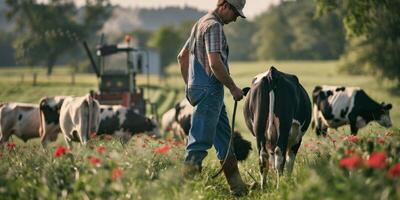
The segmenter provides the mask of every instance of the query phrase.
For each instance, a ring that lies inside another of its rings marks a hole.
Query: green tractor
[[[144,98],[144,89],[137,87],[136,79],[137,71],[134,66],[134,63],[142,62],[142,57],[137,55],[138,52],[146,52],[146,50],[133,48],[130,44],[130,40],[128,36],[124,44],[101,44],[96,47],[96,53],[98,60],[97,65],[86,42],[83,42],[84,47],[96,74],[100,81],[99,86],[99,92],[93,92],[94,98],[98,100],[100,104],[107,105],[120,105],[131,108],[142,115],[146,115],[146,102],[151,104],[151,113],[157,117],[155,105],[150,103],[150,102]]]

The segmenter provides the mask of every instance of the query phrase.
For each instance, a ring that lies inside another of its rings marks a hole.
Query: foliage
[[[232,23],[224,27],[224,29],[227,39],[229,47],[230,52],[229,53],[229,60],[239,60],[243,61],[250,60],[255,58],[254,50],[255,46],[251,41],[253,36],[256,31],[256,26],[254,22],[247,20],[238,19],[235,23]]]
[[[349,37],[356,38],[361,41],[352,46],[347,52],[349,54],[355,49],[362,49],[362,53],[356,54],[353,63],[348,63],[346,68],[351,71],[353,67],[359,67],[364,69],[356,71],[364,71],[386,78],[393,80],[397,80],[400,86],[400,52],[399,48],[400,44],[400,1],[396,0],[387,0],[377,1],[373,0],[359,1],[345,0],[347,1],[329,1],[317,0],[317,10],[320,15],[333,10],[340,10],[346,30]]]
[[[14,54],[14,49],[12,48],[13,34],[5,32],[0,32],[0,53],[1,57],[0,66],[13,66],[17,63],[15,63]]]
[[[344,33],[340,18],[336,13],[332,13],[319,19],[315,18],[315,5],[312,1],[302,0],[296,1],[288,1],[271,8],[266,12],[256,18],[257,30],[253,39],[254,46],[256,47],[256,56],[258,60],[273,59],[277,60],[286,59],[309,60],[328,59],[337,59],[343,52],[345,44],[345,40]]]
[[[35,0],[6,0],[10,9],[7,13],[8,19],[15,19],[17,24],[15,32],[17,33],[13,44],[16,52],[16,58],[20,63],[18,64],[34,65],[44,63],[48,70],[47,74],[50,75],[54,65],[59,58],[67,52],[74,52],[77,48],[81,48],[81,41],[89,38],[101,28],[104,20],[108,18],[111,10],[107,0],[96,0],[86,1],[86,5],[83,7],[83,11],[77,8],[72,0],[52,0],[47,4],[39,3]]]
[[[168,65],[175,61],[180,49],[182,41],[179,34],[175,29],[174,27],[162,27],[153,33],[148,43],[149,47],[157,49],[159,51],[161,59],[161,63],[162,73],[164,76],[165,69]]]

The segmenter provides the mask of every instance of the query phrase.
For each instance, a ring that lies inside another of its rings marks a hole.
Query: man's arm
[[[243,93],[241,89],[237,87],[233,80],[228,73],[221,59],[220,54],[219,52],[210,52],[212,53],[208,53],[208,57],[211,69],[216,78],[224,84],[230,91],[236,101],[240,101],[243,97]]]
[[[177,57],[178,63],[180,67],[182,77],[186,86],[188,83],[188,79],[189,61],[189,50],[186,45],[185,45],[180,52]]]

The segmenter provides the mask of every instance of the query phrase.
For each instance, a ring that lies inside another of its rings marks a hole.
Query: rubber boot
[[[189,162],[185,162],[183,168],[183,177],[186,179],[193,179],[196,175],[200,174],[202,169],[201,166],[199,166]]]
[[[247,194],[248,192],[248,187],[243,181],[239,172],[237,159],[233,156],[229,156],[226,161],[224,165],[223,165],[223,161],[219,161],[223,167],[223,172],[225,176],[230,187],[231,194],[235,196],[242,196]]]

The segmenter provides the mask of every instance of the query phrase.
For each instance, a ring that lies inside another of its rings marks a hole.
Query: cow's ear
[[[385,105],[384,109],[389,110],[392,108],[392,104],[389,104]]]

